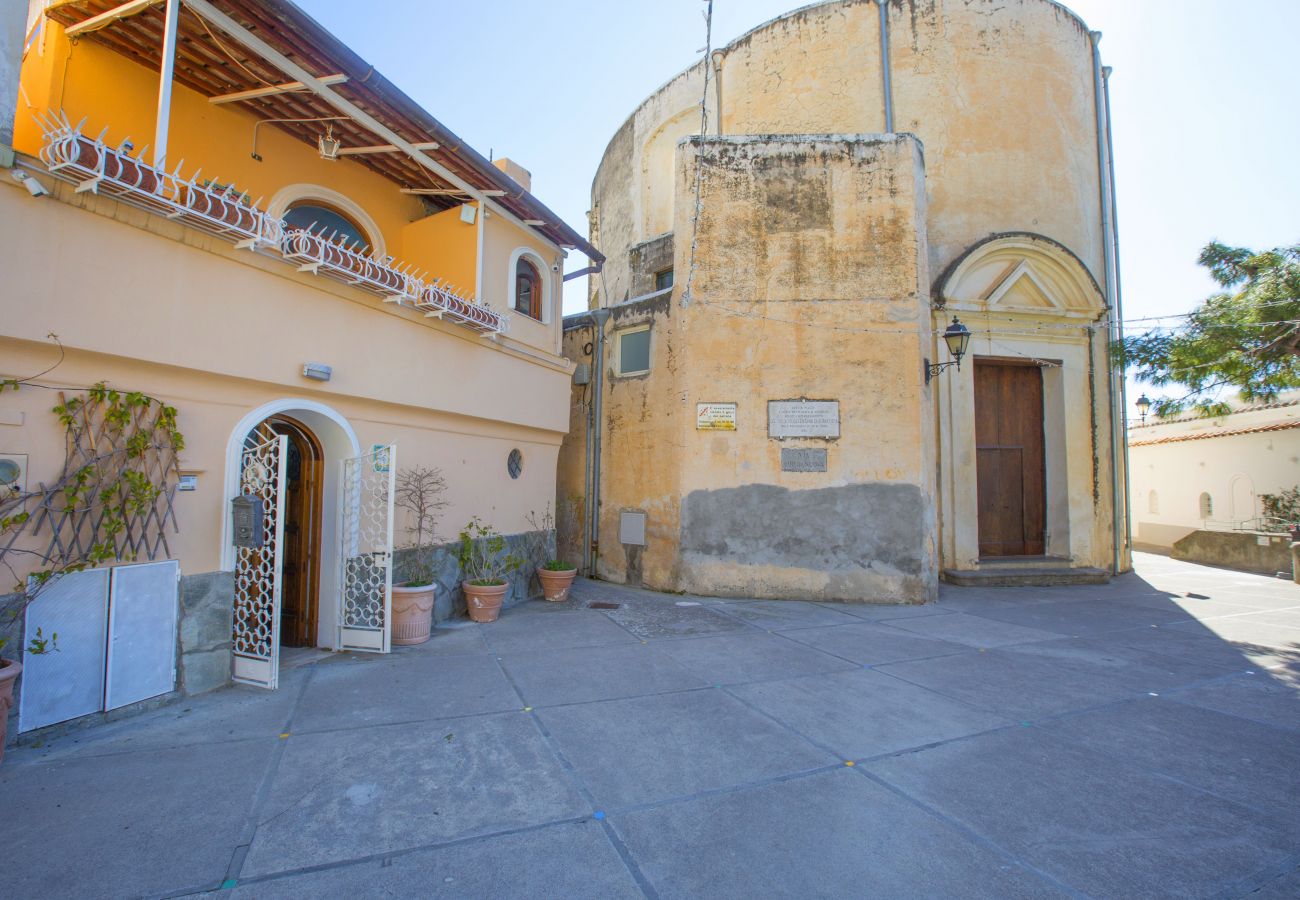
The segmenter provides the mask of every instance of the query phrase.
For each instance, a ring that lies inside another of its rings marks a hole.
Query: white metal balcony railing
[[[112,149],[103,142],[103,132],[94,141],[82,134],[83,121],[74,126],[64,114],[54,114],[39,120],[45,136],[40,156],[51,175],[76,185],[76,191],[102,194],[233,242],[237,247],[277,254],[302,270],[351,284],[396,303],[486,334],[501,334],[507,329],[505,315],[463,295],[439,279],[429,283],[424,275],[387,257],[368,255],[325,234],[285,226],[284,222],[257,207],[261,200],[250,203],[234,187],[199,181],[200,171],[186,179],[180,175],[182,162],[173,173],[143,163],[144,151],[132,158],[128,142]]]

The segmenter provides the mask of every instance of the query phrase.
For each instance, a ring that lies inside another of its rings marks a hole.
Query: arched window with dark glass
[[[336,210],[315,201],[297,202],[284,213],[283,220],[288,229],[303,229],[326,237],[337,243],[344,243],[350,248],[363,253],[369,252],[371,248],[371,241],[363,230],[353,221]]]
[[[527,258],[521,256],[516,263],[515,282],[515,310],[538,320],[542,319],[542,296],[543,286],[540,273],[537,266]]]

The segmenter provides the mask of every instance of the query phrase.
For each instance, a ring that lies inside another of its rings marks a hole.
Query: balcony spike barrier
[[[181,177],[181,163],[172,172],[143,163],[148,147],[132,158],[129,138],[113,149],[104,144],[107,128],[93,141],[82,134],[85,118],[74,127],[64,113],[33,116],[45,133],[40,156],[52,176],[76,185],[76,192],[93,192],[163,216],[231,242],[238,248],[281,255],[287,262],[297,263],[299,271],[325,276],[377,294],[387,302],[410,306],[430,317],[445,319],[487,335],[497,336],[507,330],[507,317],[475,300],[462,295],[440,279],[427,283],[427,273],[387,256],[368,255],[360,243],[349,243],[334,232],[326,235],[292,227],[261,209],[261,198],[249,204],[234,185],[222,185],[218,179],[200,180],[201,168],[188,179]]]

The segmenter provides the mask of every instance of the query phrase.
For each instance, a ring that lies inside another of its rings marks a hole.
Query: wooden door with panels
[[[1039,365],[1014,361],[976,359],[974,370],[978,513],[978,543],[980,558],[1027,556],[1039,556],[1045,554],[1046,506],[1043,392],[1042,372]]]
[[[286,481],[285,489],[280,638],[281,644],[294,647],[316,646],[319,605],[319,570],[323,473],[323,453],[319,440],[304,424],[287,416],[274,416],[267,422],[275,433],[287,437]]]

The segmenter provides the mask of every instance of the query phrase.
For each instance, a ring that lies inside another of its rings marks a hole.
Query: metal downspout
[[[1100,203],[1102,226],[1102,244],[1106,301],[1109,312],[1109,340],[1113,342],[1119,336],[1116,332],[1115,283],[1112,253],[1113,228],[1111,187],[1107,165],[1107,127],[1103,80],[1099,48],[1102,33],[1094,30],[1090,35],[1093,52],[1094,84],[1094,102],[1096,119],[1098,168],[1100,187]],[[1112,572],[1119,575],[1123,556],[1125,505],[1121,497],[1120,458],[1123,439],[1122,428],[1124,410],[1117,407],[1117,377],[1108,352],[1108,393],[1110,404],[1112,482]]]
[[[1102,68],[1104,105],[1106,120],[1107,167],[1110,188],[1112,247],[1115,295],[1114,308],[1115,329],[1119,340],[1123,338],[1123,307],[1120,250],[1114,170],[1113,136],[1109,89],[1109,78],[1113,70],[1108,66]],[[1130,498],[1129,456],[1127,438],[1127,387],[1125,373],[1121,372],[1118,376],[1120,420],[1122,443],[1124,518],[1124,550],[1131,550],[1132,544]],[[1123,563],[1123,552],[1119,560]]]
[[[879,15],[882,81],[882,86],[884,101],[885,123],[885,133],[894,133],[889,34],[888,17],[888,0],[877,0]]]
[[[589,468],[587,504],[587,538],[585,550],[587,577],[595,577],[598,552],[600,501],[600,482],[601,440],[603,421],[603,374],[605,366],[605,326],[610,315],[609,309],[593,309],[590,314],[595,325],[596,335],[593,352],[593,385],[594,397],[591,409],[591,419],[588,432]]]

